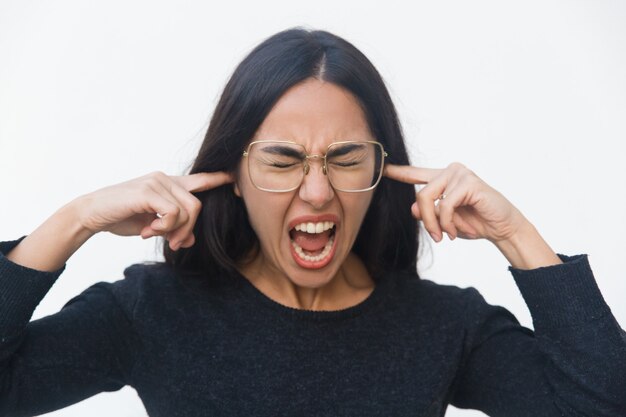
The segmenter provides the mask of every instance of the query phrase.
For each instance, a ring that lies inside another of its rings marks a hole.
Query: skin
[[[7,254],[7,258],[17,264],[41,271],[56,271],[63,266],[74,253],[95,234],[105,231],[122,236],[130,236],[141,235],[144,239],[154,236],[164,236],[173,250],[183,247],[191,247],[194,243],[193,226],[200,212],[201,203],[191,192],[208,190],[234,181],[233,176],[223,173],[203,173],[181,176],[169,176],[159,171],[97,190],[76,198],[59,209]]]
[[[333,190],[326,176],[322,174],[320,162],[314,162],[300,187],[294,191],[283,193],[271,193],[256,189],[250,180],[246,163],[240,164],[234,191],[244,200],[251,224],[260,241],[260,249],[251,261],[241,265],[241,272],[263,293],[282,304],[295,308],[314,310],[334,310],[349,307],[365,299],[373,290],[374,284],[360,259],[350,252],[372,198],[373,191],[358,193],[344,193]],[[330,143],[341,140],[374,140],[371,134],[363,113],[355,98],[343,89],[333,84],[314,79],[309,79],[288,90],[278,101],[261,125],[252,140],[267,140],[272,139],[292,141],[304,145],[308,152],[314,154],[323,154]],[[294,260],[290,252],[289,223],[302,216],[336,215],[339,221],[335,235],[337,249],[331,263],[319,269],[309,269],[299,266]]]
[[[385,167],[384,175],[392,179],[411,184],[424,184],[423,188],[416,194],[416,201],[411,208],[412,213],[424,226],[435,242],[441,242],[444,231],[451,241],[458,237],[465,239],[488,239],[504,255],[512,266],[519,269],[533,269],[563,263],[560,259],[529,221],[500,193],[488,185],[473,172],[456,161],[444,169],[433,169],[408,166],[397,166],[389,164]]]

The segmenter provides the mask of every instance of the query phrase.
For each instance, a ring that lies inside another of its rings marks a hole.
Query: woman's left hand
[[[444,169],[417,168],[412,166],[386,165],[384,175],[389,178],[411,184],[426,184],[416,195],[416,201],[411,208],[413,215],[424,223],[426,229],[435,241],[439,242],[442,238],[442,230],[446,232],[451,240],[457,237],[468,239],[484,238],[496,243],[510,239],[530,222],[501,194],[487,184],[473,172],[460,163],[453,163]]]
[[[413,215],[422,222],[435,241],[439,242],[442,238],[442,230],[446,232],[451,240],[457,237],[468,239],[485,238],[495,244],[513,267],[521,269],[530,269],[563,263],[560,259],[521,212],[502,195],[483,181],[473,172],[460,163],[453,163],[444,169],[419,168],[410,166],[386,165],[384,175],[389,178],[411,184],[426,184],[416,195],[416,201],[411,208]]]

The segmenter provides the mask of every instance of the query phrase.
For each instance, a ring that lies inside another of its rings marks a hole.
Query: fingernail
[[[439,241],[439,237],[434,232],[430,232],[430,235],[433,240],[437,242]]]

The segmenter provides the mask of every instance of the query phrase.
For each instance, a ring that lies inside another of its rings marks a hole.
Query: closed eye
[[[333,165],[341,167],[348,167],[357,165],[363,161],[358,161],[354,160],[352,161],[331,161],[330,163]]]
[[[276,168],[289,168],[294,166],[298,164],[298,163],[275,162],[271,163],[269,165]]]
[[[282,156],[278,155],[261,155],[261,157],[254,158],[259,164],[267,169],[287,169],[295,167],[302,164],[300,160],[289,157]]]
[[[264,165],[271,168],[282,169],[292,168],[293,167],[301,164],[305,156],[305,154],[299,149],[292,146],[281,144],[268,144],[260,146],[259,151],[255,158]]]

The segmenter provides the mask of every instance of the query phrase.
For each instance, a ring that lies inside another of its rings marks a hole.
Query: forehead
[[[363,111],[356,98],[348,91],[334,84],[311,78],[291,88],[279,99],[257,131],[253,140],[281,140],[292,141],[303,145],[310,151],[315,152],[324,149],[332,142],[343,140],[374,140],[371,134]]]

